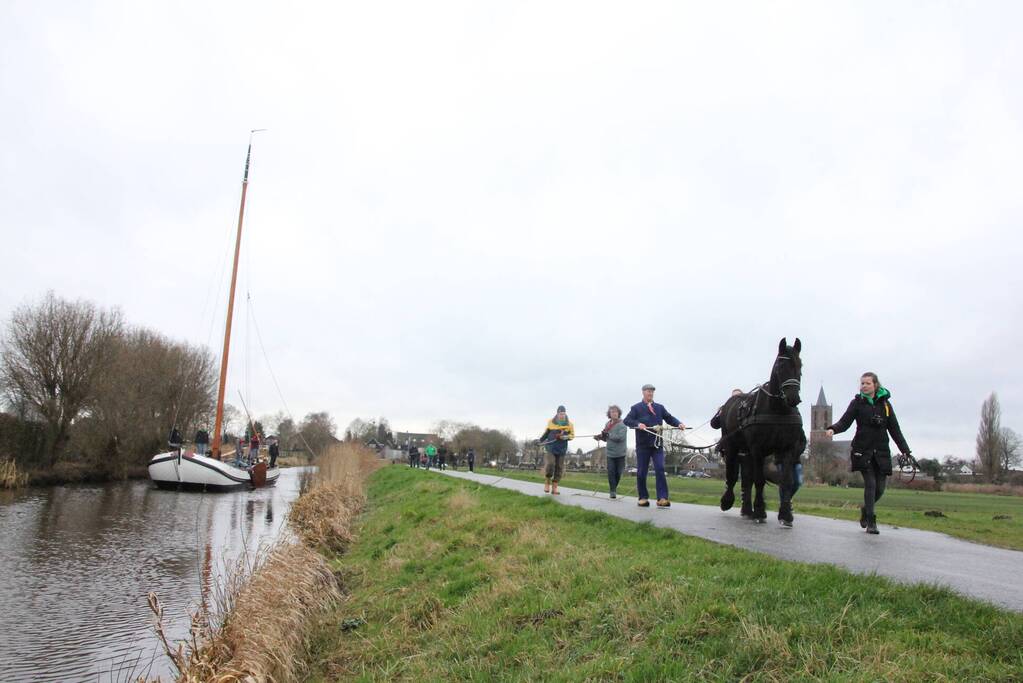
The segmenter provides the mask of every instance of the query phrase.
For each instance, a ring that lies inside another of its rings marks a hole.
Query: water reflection
[[[0,681],[125,680],[128,669],[144,675],[152,661],[151,675],[169,675],[169,666],[154,640],[145,595],[154,589],[164,604],[169,634],[176,639],[187,636],[189,611],[213,600],[227,568],[279,537],[287,508],[298,494],[301,473],[297,468],[285,470],[275,488],[222,494],[181,493],[155,490],[148,481],[33,489],[0,496],[0,526],[4,531],[4,547],[0,557],[0,635]]]

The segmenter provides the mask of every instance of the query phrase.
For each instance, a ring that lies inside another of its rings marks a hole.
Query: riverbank
[[[374,453],[360,446],[341,444],[322,454],[300,497],[292,504],[287,523],[294,535],[257,558],[244,575],[238,575],[221,597],[192,620],[199,625],[199,637],[179,652],[175,644],[167,643],[167,652],[179,674],[178,681],[239,680],[264,680],[287,681],[300,679],[308,669],[303,656],[310,628],[319,616],[340,600],[342,587],[326,556],[342,555],[354,538],[354,521],[365,503],[364,480],[381,463]]]
[[[1023,497],[990,493],[969,493],[888,488],[877,507],[879,521],[888,524],[944,533],[961,539],[1009,549],[1023,550]],[[804,514],[853,521],[858,519],[863,489],[815,485],[804,485],[793,500],[794,511],[797,516]],[[670,477],[669,484],[672,501],[718,507],[725,483],[720,480]],[[567,487],[606,493],[608,484],[605,473],[570,473],[565,475],[561,483]],[[531,470],[503,470],[479,468],[480,472],[510,479],[543,482],[542,472]],[[767,486],[765,496],[769,511],[777,511],[778,500],[776,487]],[[619,488],[630,495],[635,495],[635,477],[625,477]],[[735,509],[738,515],[739,492],[737,487]]]
[[[387,467],[368,479],[369,508],[358,524],[359,538],[344,555],[329,555],[329,561],[345,579],[351,595],[331,609],[315,628],[305,658],[313,666],[307,678],[315,681],[354,677],[412,680],[712,680],[822,678],[864,680],[1015,680],[1023,673],[1023,617],[931,587],[908,588],[877,577],[856,576],[834,568],[781,561],[656,528],[513,493],[399,467]]]

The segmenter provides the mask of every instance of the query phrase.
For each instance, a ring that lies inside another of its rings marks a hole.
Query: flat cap
[[[643,391],[648,390],[656,390],[655,386],[651,384],[643,384],[642,389]]]

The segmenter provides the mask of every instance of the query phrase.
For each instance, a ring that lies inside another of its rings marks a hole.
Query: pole
[[[211,451],[212,457],[221,460],[222,431],[226,383],[237,278],[240,254],[240,249],[252,145],[252,136],[263,128],[251,131],[244,169],[232,273],[226,321],[216,409],[213,441]]]

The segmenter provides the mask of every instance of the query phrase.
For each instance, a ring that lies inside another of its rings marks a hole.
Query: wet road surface
[[[560,488],[561,495],[550,497],[560,503],[602,512],[637,522],[649,521],[655,526],[673,529],[685,534],[794,561],[834,565],[859,574],[877,574],[900,582],[935,584],[950,588],[963,595],[1023,613],[1023,593],[1017,581],[1023,573],[1023,552],[992,547],[956,539],[940,533],[879,524],[880,536],[868,535],[854,522],[796,514],[794,529],[782,528],[771,512],[766,524],[756,524],[739,516],[738,507],[725,513],[713,506],[673,503],[669,509],[639,508],[635,497],[621,497],[612,501],[606,493]],[[542,484],[473,473],[447,470],[443,474],[535,496],[544,496]]]

